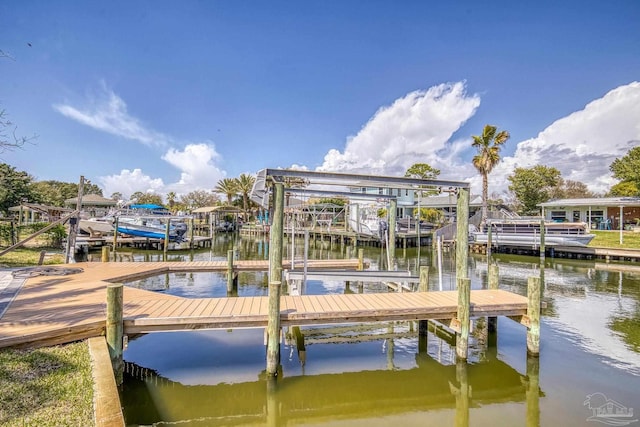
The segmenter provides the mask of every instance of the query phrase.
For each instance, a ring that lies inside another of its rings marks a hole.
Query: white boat
[[[354,204],[349,205],[349,225],[354,232],[364,235],[377,238],[381,238],[380,234],[381,230],[380,229],[383,219],[378,216],[378,212],[381,208],[381,206],[376,204],[365,205],[367,204],[354,203]]]
[[[96,218],[80,219],[79,225],[80,230],[92,236],[99,235],[113,234],[113,223],[112,225],[113,217],[103,217],[101,218]]]
[[[491,242],[493,246],[539,247],[541,243],[540,229],[542,221],[534,219],[500,219],[498,220],[487,220],[487,224],[480,230],[473,225],[469,225],[469,240],[474,243],[487,244],[489,227],[491,227]],[[587,246],[596,235],[590,234],[586,223],[575,222],[571,223],[544,222],[544,240],[545,246]]]
[[[172,216],[167,208],[162,206],[150,204],[144,204],[142,205],[131,205],[127,211],[122,211],[117,216],[117,232],[132,236],[160,239],[164,239],[167,231],[167,223],[169,223],[169,240],[174,241],[182,241],[187,230],[187,226],[184,221],[189,218],[182,216]]]
[[[164,239],[167,231],[167,222],[170,217],[165,218],[163,222],[157,218],[140,216],[142,217],[119,217],[117,229],[119,233],[132,236],[143,237],[158,239]],[[182,240],[186,231],[186,224],[181,223],[171,223],[169,226],[169,240],[174,241],[178,241]]]

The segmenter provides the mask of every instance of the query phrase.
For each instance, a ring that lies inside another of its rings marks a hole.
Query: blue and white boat
[[[117,216],[117,231],[122,234],[133,236],[157,239],[164,239],[167,231],[167,224],[169,224],[169,241],[179,241],[183,240],[187,227],[184,216],[172,216],[167,208],[162,206],[151,204],[141,204],[139,205],[130,205],[128,211]]]

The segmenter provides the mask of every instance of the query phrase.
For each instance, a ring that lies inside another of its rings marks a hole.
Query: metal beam
[[[424,187],[438,187],[469,188],[471,184],[461,181],[430,180],[413,178],[370,175],[327,172],[317,172],[297,170],[279,169],[265,169],[265,176],[270,177],[275,181],[281,181],[281,178],[287,177],[304,178],[308,179],[310,184],[316,184],[339,185],[359,187],[363,186],[393,188],[412,189],[418,189]]]

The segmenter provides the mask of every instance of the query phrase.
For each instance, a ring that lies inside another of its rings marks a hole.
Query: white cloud
[[[178,194],[185,194],[195,190],[209,190],[213,189],[218,181],[226,176],[226,172],[219,168],[216,164],[220,159],[220,155],[217,153],[213,144],[198,143],[200,144],[190,144],[185,147],[183,151],[179,151],[173,148],[169,149],[161,158],[182,171],[180,179],[178,182],[170,184],[166,187],[166,191],[172,191]]]
[[[490,176],[490,191],[502,192],[507,190],[508,184],[507,178],[513,171],[515,167],[530,167],[539,164],[556,168],[561,171],[563,178],[583,182],[593,191],[603,193],[618,181],[611,177],[609,167],[613,160],[626,154],[629,149],[640,144],[640,82],[634,82],[609,91],[605,96],[589,103],[582,109],[554,122],[536,137],[519,143],[513,156],[507,157],[496,167]]]
[[[344,151],[332,149],[325,155],[324,162],[317,170],[324,171],[342,171],[376,173],[388,175],[401,175],[410,166],[418,161],[427,163],[434,167],[450,167],[451,163],[444,163],[444,159],[451,160],[445,151],[452,149],[446,145],[450,137],[474,114],[480,103],[479,95],[467,95],[464,81],[451,84],[442,84],[432,87],[426,91],[414,91],[395,101],[392,105],[380,108],[356,136],[348,139]]]
[[[479,95],[466,95],[464,82],[434,86],[426,91],[413,92],[378,110],[357,135],[348,139],[343,152],[333,149],[328,152],[318,170],[391,175],[402,175],[408,167],[417,161],[427,163],[441,170],[440,179],[468,181],[474,194],[481,192],[481,177],[471,163],[470,155],[474,154],[470,138],[449,141],[452,134],[474,115],[480,103]],[[629,149],[640,144],[640,82],[634,82],[612,90],[604,96],[591,102],[582,109],[552,123],[535,138],[519,142],[513,156],[505,156],[489,176],[489,193],[505,194],[508,190],[508,177],[516,167],[531,167],[538,164],[554,167],[561,171],[563,178],[584,182],[592,191],[604,193],[617,181],[611,177],[609,166],[613,160],[626,154]]]
[[[166,146],[169,141],[167,136],[147,128],[137,119],[128,114],[126,103],[117,95],[103,84],[103,93],[98,100],[93,102],[91,108],[82,110],[67,104],[54,104],[53,108],[60,113],[67,117],[80,123],[98,130],[139,142],[148,146]]]
[[[153,192],[154,193],[163,193],[164,183],[162,179],[158,178],[153,178],[144,174],[141,169],[135,169],[132,171],[124,168],[118,175],[112,175],[100,177],[99,180],[103,187],[105,196],[109,197],[112,194],[118,192],[122,194],[124,199],[128,199],[132,194],[139,191],[145,193]]]

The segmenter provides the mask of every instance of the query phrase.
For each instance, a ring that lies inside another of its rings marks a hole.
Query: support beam
[[[49,230],[57,225],[65,222],[74,216],[78,214],[78,210],[74,210],[74,211],[56,221],[52,223],[40,230],[34,233],[23,240],[18,242],[11,246],[1,251],[0,252],[0,256],[4,255],[9,252],[20,246],[33,239],[39,235]]]

